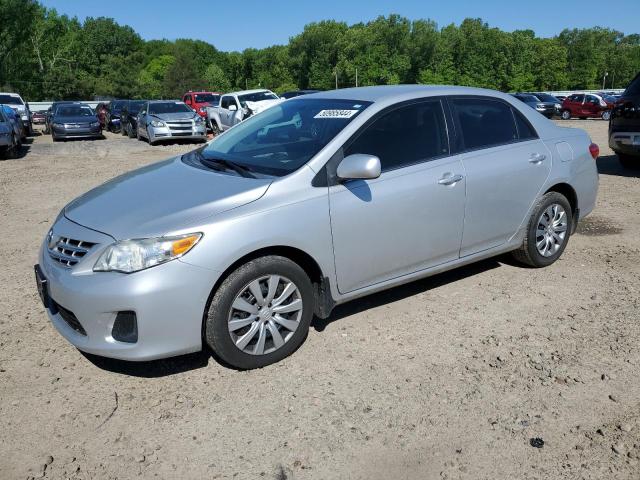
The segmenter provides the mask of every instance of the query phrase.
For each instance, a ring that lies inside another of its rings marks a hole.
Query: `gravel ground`
[[[48,136],[36,136],[19,159],[0,162],[0,236],[4,251],[0,263],[0,478],[88,478],[301,479],[640,479],[640,286],[640,173],[622,170],[607,147],[605,121],[569,121],[561,125],[586,128],[601,147],[599,200],[596,211],[582,223],[559,262],[542,270],[520,268],[505,258],[489,260],[338,307],[329,320],[315,323],[305,344],[289,359],[259,371],[239,372],[223,367],[205,353],[139,365],[84,356],[61,338],[49,323],[37,296],[32,269],[40,242],[61,207],[77,195],[124,171],[189,150],[191,145],[154,146],[113,135],[102,141],[81,141],[53,144]],[[535,438],[543,439],[542,449],[531,446]]]

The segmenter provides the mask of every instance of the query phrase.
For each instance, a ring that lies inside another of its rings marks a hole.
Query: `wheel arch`
[[[555,192],[563,195],[568,201],[571,207],[572,212],[573,224],[571,230],[571,234],[574,233],[577,226],[579,210],[578,196],[574,188],[570,184],[566,183],[558,183],[547,189],[546,193]]]
[[[255,259],[271,255],[285,257],[299,265],[309,277],[314,288],[315,305],[314,306],[314,314],[321,318],[327,318],[336,304],[331,294],[330,282],[329,278],[325,275],[317,261],[310,255],[306,252],[298,248],[284,245],[276,245],[274,246],[263,247],[246,254],[239,258],[226,268],[214,284],[208,297],[203,315],[202,324],[202,334],[204,339],[207,315],[212,300],[223,281],[234,271],[243,264]]]

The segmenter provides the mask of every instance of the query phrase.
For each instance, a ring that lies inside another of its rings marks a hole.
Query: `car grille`
[[[191,132],[193,127],[193,123],[190,119],[185,121],[177,121],[167,122],[167,125],[171,132],[174,133]]]
[[[95,244],[95,243],[72,239],[67,237],[59,237],[53,246],[49,243],[48,251],[51,258],[55,261],[67,267],[71,267],[77,264]]]

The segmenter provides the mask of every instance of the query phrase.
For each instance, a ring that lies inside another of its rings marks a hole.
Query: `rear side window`
[[[472,98],[456,98],[451,100],[452,113],[461,131],[463,150],[471,150],[496,146],[510,143],[518,139],[518,134],[514,117],[510,106],[502,102],[490,99]]]
[[[519,139],[522,140],[536,139],[538,136],[536,132],[526,118],[519,112],[515,109],[513,109],[513,114],[515,118],[518,134]]]
[[[441,100],[430,100],[397,108],[389,112],[384,113],[365,128],[346,149],[345,156],[357,153],[374,155],[380,158],[382,170],[385,171],[406,166],[448,154],[449,149],[446,125]]]

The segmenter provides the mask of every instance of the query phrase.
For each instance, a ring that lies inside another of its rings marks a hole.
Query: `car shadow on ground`
[[[480,273],[500,267],[504,263],[509,263],[505,257],[496,257],[462,267],[361,298],[336,307],[328,319],[313,318],[312,328],[318,332],[322,332],[331,324],[346,317],[377,307],[404,299],[437,287],[443,286]],[[208,348],[200,352],[159,360],[136,362],[112,359],[82,352],[79,352],[95,366],[103,370],[124,375],[145,378],[156,378],[174,375],[206,367],[211,359],[226,368],[238,370],[213,354]]]
[[[640,159],[638,159],[638,168],[634,169],[625,168],[620,163],[617,155],[613,154],[614,155],[609,155],[598,157],[597,162],[597,166],[599,174],[612,175],[634,178],[640,177]]]

